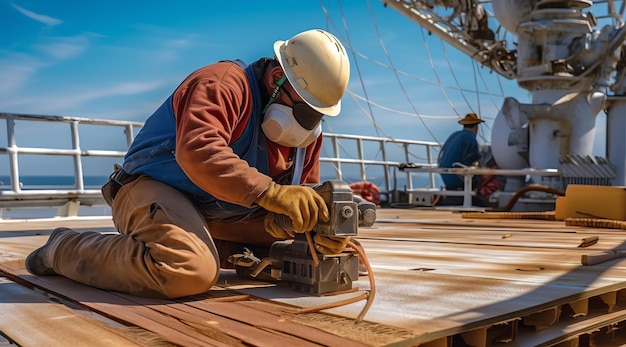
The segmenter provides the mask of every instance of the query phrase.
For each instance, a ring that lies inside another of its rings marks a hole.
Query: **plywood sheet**
[[[273,314],[244,304],[256,300],[249,296],[243,296],[236,292],[216,288],[204,295],[176,300],[162,300],[143,298],[89,287],[60,276],[39,277],[28,274],[20,261],[0,263],[0,270],[13,280],[34,285],[65,299],[74,302],[116,321],[126,324],[131,324],[161,335],[164,340],[187,346],[221,346],[244,345],[267,346],[310,346],[317,345],[349,347],[373,346],[366,340],[359,341],[291,320],[294,315],[293,308],[277,302],[267,304],[274,307]],[[354,331],[353,320],[343,320],[347,332]],[[392,336],[384,340],[384,345],[396,338]],[[362,338],[359,334],[352,332],[349,337]],[[227,298],[234,297],[234,301]]]
[[[101,312],[109,312],[118,319],[127,320],[147,329],[158,330],[155,322],[142,322],[140,316],[156,314],[172,318],[158,324],[166,325],[175,334],[191,327],[205,336],[195,337],[191,332],[187,337],[201,344],[208,335],[216,343],[231,343],[235,341],[257,345],[268,334],[288,335],[292,327],[283,332],[277,322],[290,322],[303,332],[302,325],[327,334],[305,340],[326,345],[336,342],[335,337],[343,338],[352,343],[414,345],[488,329],[493,324],[517,322],[529,315],[608,293],[623,291],[626,285],[626,259],[618,259],[594,266],[583,266],[580,262],[580,255],[626,247],[624,231],[565,226],[563,222],[516,220],[482,220],[461,218],[461,214],[448,211],[383,209],[378,214],[381,219],[371,228],[361,228],[358,237],[372,265],[377,289],[374,303],[365,317],[365,323],[353,324],[364,305],[363,301],[325,311],[319,314],[294,315],[284,307],[310,307],[339,300],[355,293],[326,297],[315,297],[296,292],[287,286],[243,281],[228,271],[222,271],[216,290],[248,294],[252,298],[224,305],[205,297],[190,301],[161,304],[134,299],[110,292],[87,295],[81,290],[69,286],[60,278],[37,279],[18,268],[12,270],[21,279],[54,291],[62,291],[74,300]],[[0,250],[20,250],[10,257],[0,259],[15,264],[15,259],[44,242],[47,236],[17,236],[3,239],[0,232]],[[598,242],[588,247],[579,247],[582,238],[598,235]],[[369,282],[362,276],[356,284],[359,291],[369,291]],[[584,323],[579,327],[562,329],[572,336],[586,329]],[[134,313],[114,311],[120,305],[131,309]],[[346,325],[352,321],[352,330],[338,328]],[[211,322],[217,330],[210,330],[206,322]],[[601,316],[597,325],[606,323]]]
[[[0,331],[4,332],[11,340],[21,346],[83,346],[88,340],[90,346],[140,346],[140,344],[122,336],[98,321],[81,314],[61,304],[48,301],[42,296],[10,281],[0,279]]]

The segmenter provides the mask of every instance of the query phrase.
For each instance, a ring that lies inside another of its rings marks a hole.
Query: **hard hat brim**
[[[341,110],[341,99],[335,105],[327,107],[323,107],[319,105],[316,105],[310,101],[317,100],[314,96],[305,89],[301,88],[297,82],[297,78],[291,69],[284,67],[289,65],[284,56],[283,50],[287,41],[280,40],[275,42],[273,46],[275,55],[291,85],[299,96],[305,101],[305,103],[315,110],[327,116],[337,116]]]

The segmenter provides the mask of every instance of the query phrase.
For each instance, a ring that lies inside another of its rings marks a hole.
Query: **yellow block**
[[[565,197],[566,196],[559,196],[556,198],[555,209],[555,219],[558,221],[562,221],[566,219],[567,218],[566,201],[567,201]]]
[[[605,186],[583,185],[575,185],[569,184],[566,190],[565,218],[601,218],[615,220],[626,220],[626,187],[622,186]]]

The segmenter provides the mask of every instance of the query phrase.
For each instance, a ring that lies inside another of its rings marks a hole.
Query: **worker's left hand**
[[[289,231],[282,228],[276,224],[275,219],[276,214],[272,212],[269,212],[264,219],[264,227],[266,232],[272,236],[278,239],[288,239],[294,237],[294,231]]]
[[[333,237],[329,236],[315,235],[314,240],[316,249],[323,254],[328,255],[332,255],[341,253],[347,246],[347,244],[351,237]]]

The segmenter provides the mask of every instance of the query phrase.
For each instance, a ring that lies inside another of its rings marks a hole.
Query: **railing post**
[[[385,185],[386,185],[385,189],[387,194],[387,200],[389,203],[391,196],[391,181],[389,173],[390,167],[390,165],[386,164],[383,165],[384,173]],[[387,163],[387,156],[386,147],[387,139],[384,139],[380,141],[381,152],[382,154],[382,159],[384,163]]]
[[[403,146],[405,158],[405,162],[410,162],[409,151],[409,145],[408,143],[404,143]],[[407,189],[409,190],[413,189],[412,179],[412,175],[410,172],[406,172],[407,185]]]
[[[432,146],[428,145],[426,145],[427,157],[427,162],[429,163],[433,163],[432,152],[431,154],[432,148]],[[429,173],[430,184],[429,188],[435,188],[435,173]]]
[[[473,175],[467,172],[464,176],[464,186],[463,203],[463,207],[466,208],[471,208],[472,206],[472,179]]]
[[[19,172],[18,161],[18,157],[16,141],[15,136],[15,120],[11,115],[6,118],[7,122],[7,141],[8,149],[9,161],[11,176],[11,190],[16,193],[20,193],[21,192]]]
[[[130,147],[134,138],[133,126],[131,124],[127,124],[125,128],[125,132],[127,144],[127,148],[131,148]]]
[[[339,147],[338,143],[337,136],[333,136],[332,139],[333,146],[334,156],[338,161],[333,163],[333,165],[336,171],[336,175],[338,180],[343,180],[343,178],[341,168],[341,163],[339,159],[340,158],[339,153]]]
[[[366,174],[366,170],[364,160],[363,146],[363,142],[361,138],[357,139],[357,146],[358,156],[360,163],[360,167],[361,181],[366,181],[367,179]]]
[[[82,192],[85,189],[84,184],[81,156],[80,141],[79,136],[78,125],[78,121],[70,121],[72,144],[74,152],[73,158],[74,162],[75,180],[75,188]]]

